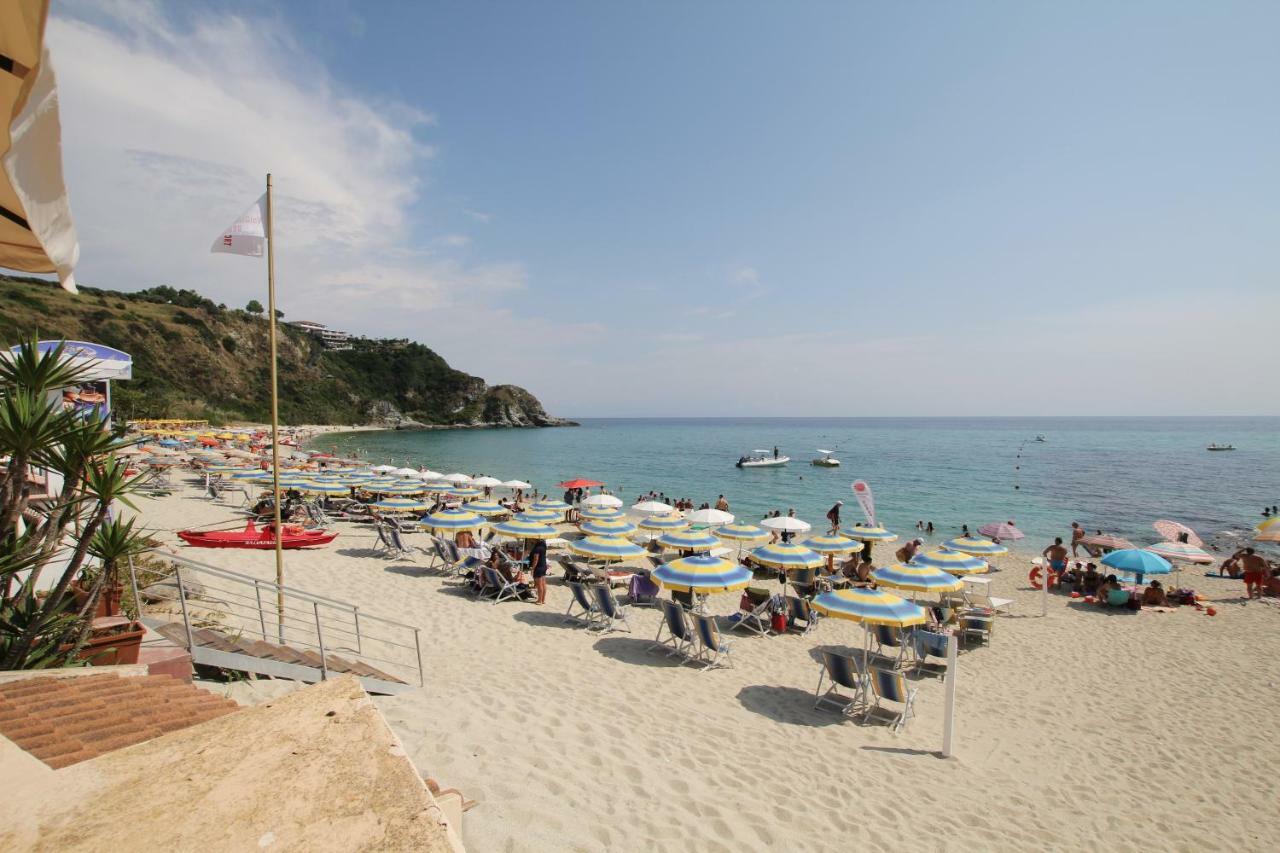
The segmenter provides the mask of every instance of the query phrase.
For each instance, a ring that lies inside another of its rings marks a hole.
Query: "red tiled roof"
[[[111,673],[74,677],[39,677],[0,684],[0,733],[51,767],[56,769],[230,713],[238,708],[236,703],[167,675],[124,677]]]

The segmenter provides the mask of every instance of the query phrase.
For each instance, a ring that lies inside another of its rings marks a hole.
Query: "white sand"
[[[658,626],[656,610],[631,610],[632,632],[600,636],[561,622],[569,590],[553,580],[548,605],[475,602],[452,582],[367,553],[373,533],[343,524],[339,540],[321,551],[286,553],[287,583],[423,627],[427,688],[377,701],[421,771],[481,801],[465,820],[464,837],[471,850],[833,849],[871,846],[931,849],[1273,849],[1280,827],[1273,770],[1280,765],[1276,688],[1280,680],[1280,606],[1242,602],[1242,584],[1185,571],[1182,578],[1217,606],[1216,618],[1184,606],[1173,612],[1109,612],[1068,606],[1066,597],[1051,595],[1048,617],[1040,617],[1040,595],[1026,587],[1026,562],[1006,557],[993,575],[993,594],[1018,599],[1014,616],[999,617],[993,646],[961,652],[956,758],[940,759],[944,688],[936,678],[918,682],[917,716],[899,736],[878,725],[861,726],[813,708],[817,647],[861,647],[861,627],[829,619],[810,635],[735,639],[735,669],[704,672],[645,652]],[[190,487],[164,499],[139,502],[148,525],[165,531],[232,518],[231,509],[205,501]],[[266,578],[274,577],[272,552],[188,550],[192,558]],[[713,611],[732,613],[737,595],[713,597]]]

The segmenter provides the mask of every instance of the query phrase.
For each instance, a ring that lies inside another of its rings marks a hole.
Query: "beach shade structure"
[[[670,590],[694,593],[700,595],[739,590],[751,585],[753,578],[751,570],[730,560],[708,555],[696,555],[678,559],[662,565],[650,573],[651,580],[661,586]]]
[[[491,488],[501,486],[503,482],[496,478],[489,476],[482,476],[471,480],[471,486],[479,488]]]
[[[615,496],[606,494],[597,494],[586,497],[580,502],[583,507],[618,509],[623,506],[623,501]]]
[[[207,471],[228,474],[231,479],[239,480],[254,479],[264,479],[269,481],[271,477],[269,473],[264,475],[262,471],[257,469],[233,468],[229,468],[225,466],[212,466],[206,469]]]
[[[161,446],[169,448],[176,448],[181,446],[181,442],[174,439],[163,439],[158,442]]]
[[[564,481],[558,484],[559,487],[567,489],[588,488],[603,486],[602,482],[581,478],[577,478]]]
[[[468,487],[451,488],[447,494],[453,497],[465,500],[468,499],[483,496],[483,489]]]
[[[506,521],[494,524],[491,528],[496,534],[510,538],[523,539],[534,539],[545,540],[555,538],[558,534],[554,528],[543,523],[522,520],[517,517]]]
[[[400,481],[389,485],[381,486],[376,490],[383,494],[394,495],[419,495],[427,491],[424,485],[420,482],[415,483],[411,482]]]
[[[1015,541],[1025,538],[1025,534],[1014,525],[1012,521],[984,524],[978,528],[978,532],[987,537],[1004,541]]]
[[[1008,548],[990,540],[971,537],[962,537],[949,540],[943,543],[946,548],[972,555],[981,556],[996,556],[1008,553]]]
[[[628,536],[637,532],[638,528],[633,524],[621,518],[613,519],[596,519],[592,518],[582,522],[578,525],[584,534],[598,536]]]
[[[964,583],[960,578],[939,569],[918,565],[894,563],[871,572],[871,577],[879,586],[895,588],[915,592],[938,593],[955,592],[963,589]]]
[[[468,475],[459,472],[455,472],[438,478],[444,481],[454,485],[470,483],[472,478]]]
[[[709,532],[687,529],[667,531],[655,539],[664,549],[695,552],[707,552],[713,549],[723,547],[723,543]]]
[[[430,504],[412,498],[398,497],[391,497],[375,502],[369,505],[383,512],[423,512],[430,509]]]
[[[860,542],[841,535],[822,535],[808,538],[798,544],[802,547],[807,548],[821,555],[830,555],[847,554],[857,550],[861,550],[863,546]]]
[[[478,514],[465,509],[445,509],[427,516],[422,521],[422,525],[436,532],[459,532],[465,530],[478,530],[489,524]]]
[[[686,517],[689,523],[710,526],[718,526],[732,523],[736,520],[734,514],[714,509],[699,509],[689,513]]]
[[[645,549],[621,537],[605,536],[589,536],[585,538],[570,542],[568,546],[572,553],[592,559],[604,561],[620,561],[642,557],[647,553]]]
[[[398,481],[389,478],[379,477],[373,479],[367,480],[362,483],[361,488],[371,492],[377,492],[384,488],[395,485]]]
[[[1100,562],[1104,565],[1122,572],[1135,576],[1138,584],[1142,584],[1144,575],[1161,575],[1168,574],[1173,570],[1170,562],[1163,557],[1150,551],[1136,548],[1127,548],[1114,551],[1104,556]]]
[[[902,628],[923,624],[927,621],[924,609],[896,595],[876,589],[853,588],[820,593],[812,602],[814,608],[826,616],[860,622],[866,625],[885,625]]]
[[[1214,563],[1216,558],[1197,546],[1182,542],[1162,542],[1149,546],[1145,549],[1172,562],[1176,562],[1207,565]]]
[[[504,481],[501,485],[505,488],[513,491],[520,490],[531,489],[533,485],[525,481],[513,480]]]
[[[751,550],[748,555],[752,562],[762,566],[789,571],[794,571],[819,567],[825,563],[824,557],[804,546],[792,543],[784,543],[780,542],[762,545]]]
[[[797,518],[786,516],[780,516],[763,519],[760,523],[760,526],[770,530],[791,533],[799,533],[808,532],[811,528],[810,524]]]
[[[518,519],[543,523],[557,523],[563,521],[563,512],[559,512],[551,510],[535,510],[526,511],[515,516]]]
[[[1113,550],[1132,550],[1137,549],[1135,545],[1127,540],[1117,536],[1106,534],[1096,534],[1083,537],[1079,542],[1084,545]]]
[[[659,533],[687,528],[690,524],[687,520],[677,514],[672,513],[664,515],[657,515],[645,518],[638,525],[641,530]]]
[[[396,469],[389,472],[392,476],[417,480],[422,480],[418,470],[411,468],[405,467]]]
[[[723,539],[742,543],[759,542],[769,538],[771,533],[756,525],[743,523],[731,523],[717,528],[712,532],[717,536]]]
[[[435,481],[440,480],[443,475],[439,472],[429,469],[425,469],[418,472],[419,478],[424,481]]]
[[[646,516],[659,516],[671,514],[675,511],[673,506],[657,501],[642,501],[632,506],[631,509],[635,513]]]
[[[1273,525],[1257,532],[1253,537],[1254,541],[1262,543],[1280,543],[1280,525]]]
[[[1152,526],[1166,541],[1189,544],[1198,548],[1203,548],[1205,544],[1192,528],[1180,522],[1167,519],[1163,519],[1155,521]]]
[[[466,509],[470,511],[486,517],[506,514],[510,513],[510,509],[501,505],[495,501],[487,500],[473,501],[467,504]]]
[[[910,564],[934,568],[956,575],[979,574],[986,573],[989,569],[988,564],[982,559],[965,553],[944,548],[940,548],[932,551],[917,554]]]
[[[537,510],[552,511],[563,513],[572,507],[561,500],[546,498],[533,503],[532,508]]]
[[[579,514],[581,518],[586,519],[602,520],[621,519],[625,518],[624,514],[621,510],[609,507],[593,506],[589,506],[580,510]]]
[[[446,492],[455,488],[454,484],[448,482],[443,480],[435,480],[437,481],[424,482],[424,486],[428,492]]]
[[[384,465],[378,465],[372,466],[370,470],[376,473],[387,473],[397,471],[396,466],[383,464]]]
[[[867,542],[895,542],[899,537],[881,526],[874,526],[854,525],[843,530],[844,535],[857,540]]]
[[[300,492],[327,496],[347,496],[350,492],[350,488],[339,483],[323,483],[312,481],[295,488]]]
[[[341,472],[340,475],[344,479],[352,481],[366,481],[374,479],[377,476],[371,471],[351,470],[353,471]]]

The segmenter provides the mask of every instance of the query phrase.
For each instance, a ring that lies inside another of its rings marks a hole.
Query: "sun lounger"
[[[790,625],[798,629],[805,636],[816,627],[820,617],[817,611],[813,609],[807,599],[796,596],[787,596],[786,603]]]
[[[627,619],[627,606],[615,600],[611,588],[606,584],[592,586],[595,602],[599,617],[594,628],[603,632],[618,630],[619,625],[623,626],[627,632],[631,633],[631,628]]]
[[[874,653],[882,656],[893,661],[894,666],[900,666],[905,657],[907,646],[902,630],[896,627],[888,625],[874,625],[872,636],[875,643]],[[885,654],[885,647],[897,650],[891,655]]]
[[[918,689],[909,687],[903,674],[899,671],[873,666],[869,668],[870,684],[876,701],[864,713],[864,720],[874,717],[884,718],[890,722],[895,733],[903,729],[908,719],[914,716],[914,701]],[[898,710],[883,705],[887,701],[901,704]]]
[[[483,577],[483,585],[480,592],[480,596],[491,596],[494,604],[510,599],[519,599],[524,591],[516,581],[506,579],[499,571],[481,562],[480,571]]]
[[[995,623],[994,614],[985,614],[968,613],[960,616],[960,639],[966,646],[971,639],[975,639],[981,643],[990,644]]]
[[[751,608],[741,607],[738,619],[732,623],[731,629],[744,628],[761,636],[768,636],[771,630],[771,620],[773,601],[773,597],[764,590],[759,590],[764,595],[753,595],[749,587],[744,596],[744,601],[751,601]]]
[[[686,613],[679,603],[668,599],[658,599],[663,612],[663,620],[660,624],[654,642],[647,650],[669,647],[668,656],[679,655],[687,658],[695,638],[686,618]],[[664,628],[668,634],[665,640],[663,637]]]
[[[822,650],[822,669],[816,691],[815,709],[828,705],[836,708],[842,713],[850,715],[866,704],[866,680],[857,662],[853,658]],[[822,690],[824,681],[829,681],[830,685],[826,691]],[[842,693],[841,688],[850,691],[852,695]]]
[[[589,591],[582,583],[575,581],[569,581],[568,585],[572,594],[569,606],[566,611],[564,621],[578,621],[587,626],[594,624],[599,615],[596,605]],[[574,613],[575,606],[580,612]]]
[[[947,663],[938,664],[929,661],[930,656],[947,660],[949,636],[942,634],[918,629],[913,631],[911,637],[915,658],[915,671],[935,675],[944,676],[947,671]]]
[[[700,646],[697,658],[704,663],[703,671],[715,668],[733,666],[731,654],[732,643],[721,636],[715,617],[705,614],[693,614]]]

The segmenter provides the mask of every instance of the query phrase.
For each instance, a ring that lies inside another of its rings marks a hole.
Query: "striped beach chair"
[[[568,585],[572,593],[570,602],[564,617],[565,622],[576,621],[588,626],[593,625],[599,616],[596,605],[586,588],[581,582],[569,581]],[[575,606],[580,612],[574,613]]]
[[[484,583],[480,591],[481,596],[491,596],[494,604],[510,599],[517,599],[521,597],[522,590],[517,582],[508,580],[497,570],[485,564],[481,564],[480,570],[483,575]]]
[[[627,619],[627,607],[615,599],[608,583],[595,585],[591,587],[598,616],[595,629],[604,632],[619,630],[618,625],[623,626],[627,632],[631,633],[631,628]]]
[[[654,641],[646,651],[669,647],[668,656],[677,655],[687,658],[695,640],[695,636],[689,626],[684,608],[677,602],[667,599],[658,599],[663,612],[663,620],[660,624]],[[664,629],[668,632],[666,639],[662,638]]]
[[[817,627],[820,616],[811,606],[809,600],[798,596],[788,596],[786,600],[790,626],[799,630],[803,636]]]
[[[866,676],[853,658],[830,651],[822,650],[822,668],[816,692],[815,709],[830,705],[846,715],[851,715],[866,705]],[[823,693],[823,681],[829,681],[829,688]],[[851,696],[841,692],[842,688],[851,692]]]
[[[894,626],[884,625],[874,625],[872,636],[876,644],[874,653],[888,659],[893,659],[895,667],[902,664],[908,647],[902,630]],[[885,648],[897,650],[887,654]]]
[[[720,633],[715,617],[710,615],[697,613],[693,614],[700,646],[697,658],[704,663],[703,671],[721,667],[733,667],[733,660],[731,656],[731,641],[725,640]]]
[[[909,687],[905,677],[900,671],[873,666],[868,671],[870,683],[875,699],[874,703],[863,713],[864,721],[873,717],[884,719],[890,723],[895,733],[901,731],[909,718],[914,716],[914,701],[918,689]],[[885,701],[896,703],[901,707],[896,709],[884,705]]]
[[[744,594],[744,601],[751,603],[751,607],[740,606],[739,618],[733,622],[730,630],[744,628],[760,636],[769,636],[771,629],[771,619],[773,604],[773,597],[763,590],[759,590],[762,595],[753,595],[750,587]]]
[[[917,628],[911,635],[912,644],[915,658],[914,671],[932,675],[945,676],[947,671],[946,659],[948,654],[948,646],[949,636]],[[943,659],[944,663],[940,664],[928,661],[930,657]]]

